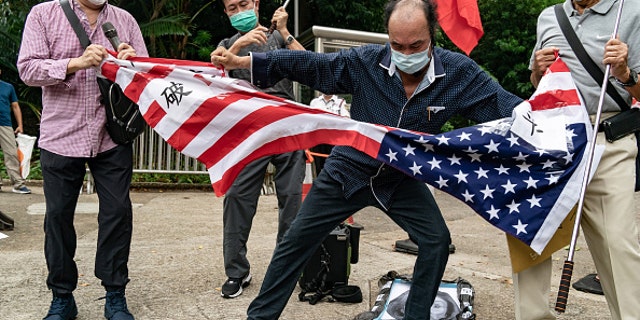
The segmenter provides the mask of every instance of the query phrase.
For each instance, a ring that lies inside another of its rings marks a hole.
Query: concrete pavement
[[[222,258],[222,198],[218,198],[210,191],[184,191],[154,189],[132,192],[134,207],[134,234],[129,266],[131,281],[127,289],[128,306],[138,320],[165,319],[243,319],[248,305],[257,294],[275,243],[277,224],[276,196],[261,196],[248,246],[253,276],[252,284],[237,299],[222,299],[219,288],[225,280]],[[10,237],[0,240],[0,320],[41,319],[46,313],[51,297],[45,283],[47,271],[43,253],[43,233],[42,229],[44,202],[42,187],[30,184],[33,193],[27,196],[0,191],[0,210],[15,219],[15,231],[3,232]],[[437,190],[436,198],[448,223],[457,252],[450,256],[444,279],[466,278],[476,289],[475,309],[478,319],[513,320],[513,285],[504,234],[480,218],[461,202]],[[383,213],[368,207],[354,216],[356,222],[364,226],[360,240],[360,259],[351,269],[350,284],[358,285],[363,290],[364,302],[357,304],[332,303],[324,301],[314,305],[297,301],[297,287],[280,319],[350,319],[361,312],[369,310],[377,294],[377,279],[388,271],[411,272],[415,256],[393,251],[393,244],[407,235]],[[75,295],[79,309],[79,320],[102,319],[104,300],[95,300],[104,295],[100,282],[93,274],[93,267],[97,234],[97,195],[82,194],[75,220],[78,240],[76,259],[81,275]],[[557,319],[610,319],[604,297],[571,290],[567,311]],[[585,243],[581,237],[575,257],[574,281],[595,270]],[[561,268],[566,255],[564,250],[554,255],[554,272],[549,295],[550,307],[555,301]]]

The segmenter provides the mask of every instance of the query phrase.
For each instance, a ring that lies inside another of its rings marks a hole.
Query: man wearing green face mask
[[[221,295],[226,298],[234,298],[240,295],[242,291],[251,281],[250,264],[246,256],[247,252],[246,246],[266,170],[269,163],[273,164],[276,169],[274,180],[278,199],[279,221],[277,240],[279,242],[301,206],[302,188],[305,171],[305,158],[303,150],[293,152],[265,157],[257,160],[245,167],[226,194],[223,204],[223,250],[225,273],[228,278],[222,287]],[[297,42],[287,29],[288,14],[282,6],[276,10],[271,21],[277,26],[270,34],[267,28],[258,23],[259,0],[223,0],[225,13],[229,16],[231,24],[239,32],[229,38],[222,40],[212,55],[216,55],[220,51],[226,49],[240,56],[248,56],[250,52],[264,52],[279,49],[304,50],[303,46]],[[292,81],[285,79],[262,91],[286,99],[294,100]],[[251,81],[251,77],[249,69],[230,70],[230,77]]]

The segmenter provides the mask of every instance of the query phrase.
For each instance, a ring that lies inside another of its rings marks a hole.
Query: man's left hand
[[[604,65],[611,64],[611,75],[617,79],[622,82],[627,82],[629,79],[629,70],[627,62],[628,54],[628,48],[627,44],[619,40],[619,38],[608,40],[605,49],[603,63]]]
[[[285,8],[281,6],[275,11],[271,21],[272,23],[276,23],[276,29],[279,31],[287,30],[288,13],[286,12]]]
[[[131,57],[136,57],[136,53],[135,49],[128,44],[123,42],[119,44],[117,58],[125,60]]]

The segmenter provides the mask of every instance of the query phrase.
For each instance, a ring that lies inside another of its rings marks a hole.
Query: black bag
[[[350,265],[358,262],[358,248],[360,227],[352,225],[341,224],[332,231],[325,239],[322,243],[319,249],[315,252],[307,263],[298,282],[302,290],[299,295],[299,301],[307,301],[313,305],[327,296],[331,297],[335,300],[345,302],[357,303],[362,301],[362,297],[359,288],[352,286],[348,286],[348,281],[350,273]]]
[[[105,105],[107,123],[106,124],[106,129],[113,141],[119,144],[129,144],[146,129],[146,123],[141,114],[138,105],[125,96],[120,86],[105,78],[98,77],[97,81],[101,94],[101,104]],[[79,19],[72,10],[68,0],[61,0],[60,3],[69,21],[77,35],[83,48],[88,47],[91,43],[87,35],[80,25]]]
[[[126,144],[130,143],[144,131],[146,123],[141,114],[138,105],[125,96],[119,85],[105,78],[97,78],[98,85],[101,93],[101,102],[105,107],[107,119],[106,128],[113,141],[119,144]]]

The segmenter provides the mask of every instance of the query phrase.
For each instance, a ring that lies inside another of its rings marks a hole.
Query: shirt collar
[[[333,95],[327,100],[326,101],[323,95],[322,98],[323,102],[327,103],[331,102],[335,102],[337,99],[335,95]]]
[[[619,2],[615,0],[602,0],[588,9],[592,11],[599,14],[604,15],[609,12],[612,8],[615,2]],[[578,11],[574,8],[572,0],[567,0],[564,4],[564,8],[567,13],[571,16],[578,15]]]

